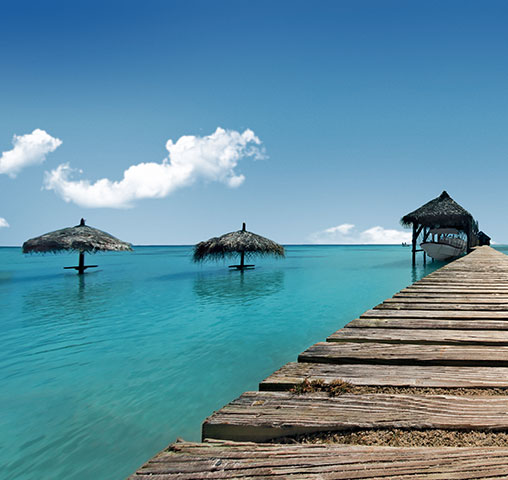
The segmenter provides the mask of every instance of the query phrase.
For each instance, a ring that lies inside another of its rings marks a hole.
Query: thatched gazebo
[[[229,268],[234,268],[242,271],[249,268],[254,268],[254,265],[245,264],[245,257],[250,258],[256,256],[265,256],[269,255],[279,257],[285,257],[284,247],[273,241],[259,235],[246,231],[246,225],[244,222],[241,230],[225,234],[219,237],[215,237],[197,244],[194,249],[193,260],[196,262],[201,262],[207,260],[221,260],[230,257],[236,257],[239,253],[240,257],[240,265],[230,265]]]
[[[430,229],[439,228],[453,228],[465,233],[467,237],[467,250],[469,251],[473,243],[473,227],[475,223],[472,215],[466,210],[452,199],[446,191],[443,191],[440,196],[430,201],[414,211],[402,217],[401,224],[406,227],[412,226],[412,262],[414,267],[416,260],[416,252],[422,250],[417,250],[417,239],[421,233],[424,242],[426,242]]]
[[[79,262],[78,266],[68,267],[63,267],[66,269],[76,269],[81,276],[87,268],[97,267],[97,265],[84,265],[84,253],[94,253],[100,251],[131,251],[132,247],[130,243],[124,242],[107,233],[92,227],[85,225],[85,220],[81,219],[80,224],[76,226],[62,229],[45,234],[28,240],[23,244],[22,249],[23,253],[56,253],[62,251],[75,251],[79,252]]]

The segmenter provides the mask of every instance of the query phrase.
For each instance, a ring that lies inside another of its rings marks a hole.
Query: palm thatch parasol
[[[246,225],[244,222],[241,230],[225,234],[219,237],[215,237],[197,244],[194,249],[193,260],[196,262],[201,262],[209,259],[214,260],[218,260],[234,256],[240,254],[240,265],[230,265],[230,268],[234,268],[241,270],[254,267],[254,265],[249,265],[245,264],[245,257],[262,256],[271,255],[281,257],[285,257],[284,247],[273,241],[259,235],[246,231]]]
[[[467,230],[472,225],[473,219],[472,215],[466,210],[452,199],[446,191],[443,191],[440,196],[430,201],[414,211],[402,217],[401,222],[402,226],[411,226],[411,224],[421,225],[432,228],[436,227],[445,228],[455,228],[463,230]]]
[[[79,265],[72,267],[63,267],[66,269],[76,269],[79,274],[83,274],[86,268],[97,267],[97,265],[84,265],[84,253],[94,253],[100,251],[132,251],[131,244],[122,241],[105,232],[89,226],[85,225],[85,220],[81,219],[80,224],[76,226],[57,230],[28,240],[23,244],[22,249],[23,253],[56,253],[62,251],[75,251],[79,252]]]

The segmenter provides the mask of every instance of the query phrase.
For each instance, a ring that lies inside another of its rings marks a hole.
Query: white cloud
[[[380,226],[375,226],[365,230],[359,231],[354,224],[342,224],[335,227],[333,227],[311,234],[309,238],[312,243],[323,244],[398,244],[411,241],[411,232],[405,232],[400,230],[386,229]]]
[[[233,188],[240,186],[246,178],[242,175],[237,173],[235,169],[242,158],[251,157],[257,159],[264,158],[264,150],[260,146],[261,142],[250,128],[242,133],[235,131],[219,128],[212,134],[204,137],[192,136],[182,136],[175,142],[168,140],[166,145],[169,155],[160,163],[140,163],[129,167],[123,174],[121,181],[114,181],[104,178],[91,183],[87,180],[71,180],[73,171],[68,164],[63,164],[45,175],[44,187],[57,193],[67,202],[73,202],[84,207],[98,208],[102,207],[119,208],[130,208],[135,200],[150,198],[161,198],[167,196],[177,189],[190,185],[198,180],[222,182]]]
[[[335,227],[327,228],[329,229],[324,230],[324,233],[329,234],[339,234],[346,235],[356,226],[353,224],[342,224]]]
[[[375,244],[396,244],[404,242],[410,242],[412,238],[411,232],[407,232],[399,230],[391,229],[386,229],[380,226],[376,226],[361,232],[360,237],[363,241],[362,243]]]
[[[9,225],[5,218],[0,217],[0,228],[5,227],[9,227]]]
[[[19,136],[14,134],[12,142],[13,149],[3,152],[0,158],[0,174],[6,174],[13,178],[24,168],[31,165],[43,163],[47,154],[57,149],[63,142],[59,139],[53,137],[43,130],[39,129],[35,129],[32,133]]]

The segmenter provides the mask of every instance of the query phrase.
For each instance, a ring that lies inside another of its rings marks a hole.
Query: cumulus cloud
[[[9,227],[9,225],[5,218],[0,217],[0,228],[5,227]]]
[[[340,235],[346,235],[351,232],[351,230],[356,226],[353,224],[342,224],[337,226],[326,229],[321,233],[323,233],[330,236],[339,234]]]
[[[380,226],[375,226],[362,231],[357,229],[355,225],[346,223],[311,234],[309,238],[312,243],[325,244],[397,244],[411,241],[411,233],[399,230],[391,229],[386,229]]]
[[[129,167],[123,174],[121,181],[112,181],[106,178],[98,180],[93,183],[87,180],[73,180],[72,176],[74,172],[68,164],[63,164],[45,174],[44,188],[55,191],[67,202],[73,202],[84,207],[98,208],[102,207],[119,208],[127,208],[132,206],[135,200],[150,198],[161,198],[167,196],[177,189],[190,185],[198,180],[221,182],[233,188],[240,186],[246,178],[242,175],[237,173],[235,169],[242,158],[251,157],[257,159],[264,158],[264,152],[259,139],[250,128],[241,133],[236,131],[218,128],[213,134],[204,137],[194,136],[182,136],[174,143],[170,138],[165,145],[169,155],[160,163],[140,163]]]
[[[13,146],[11,150],[3,152],[0,158],[0,174],[6,174],[13,178],[24,168],[31,165],[39,164],[45,161],[47,154],[52,152],[58,148],[63,142],[59,139],[53,137],[43,130],[36,129],[31,133],[19,136],[14,134],[12,142]]]

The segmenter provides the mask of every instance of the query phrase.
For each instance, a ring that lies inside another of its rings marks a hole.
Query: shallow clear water
[[[189,247],[137,247],[133,253],[95,255],[89,262],[101,265],[81,277],[61,267],[75,264],[77,255],[23,256],[18,248],[0,248],[0,321],[2,337],[0,355],[0,470],[4,478],[29,479],[122,479],[178,436],[191,440],[200,440],[200,425],[206,416],[243,392],[257,388],[258,382],[315,342],[320,341],[369,308],[441,265],[436,263],[413,270],[410,264],[410,249],[397,246],[288,246],[286,260],[259,260],[257,269],[243,273],[228,271],[226,264],[192,265]]]

